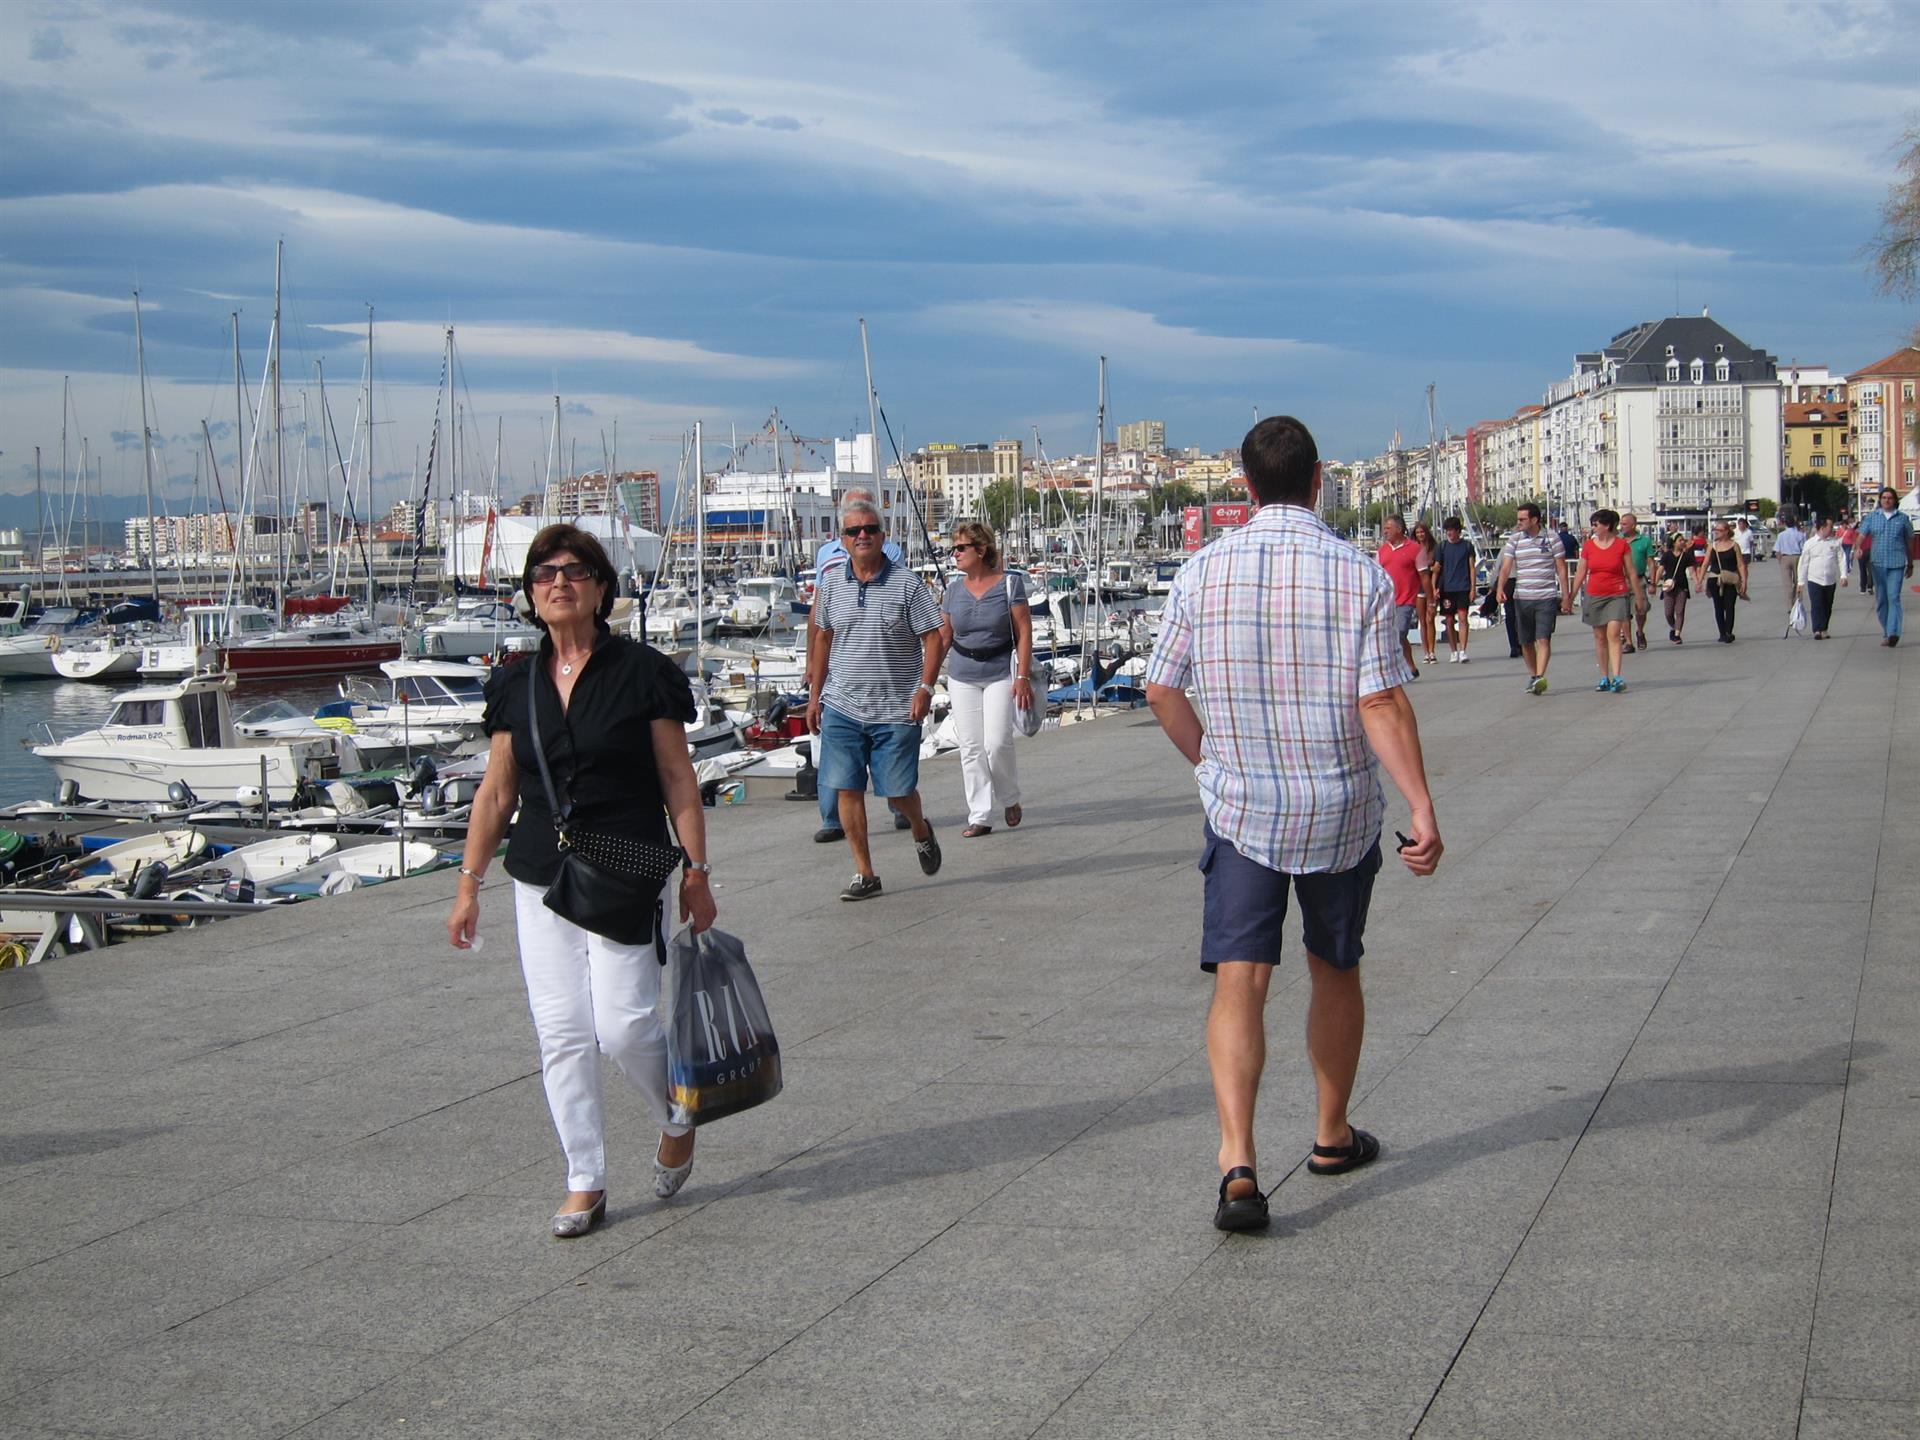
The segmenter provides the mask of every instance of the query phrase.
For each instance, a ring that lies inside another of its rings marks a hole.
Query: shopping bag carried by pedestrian
[[[1014,725],[1019,734],[1030,738],[1040,732],[1045,718],[1047,703],[1047,690],[1051,680],[1050,667],[1042,663],[1036,663],[1029,685],[1033,702],[1031,706],[1023,707],[1016,703],[1013,708]]]
[[[669,1110],[671,1123],[696,1127],[762,1104],[780,1093],[783,1081],[779,1047],[758,985],[740,939],[712,927],[697,935],[685,926],[666,942]]]
[[[1790,635],[1797,631],[1805,634],[1808,627],[1808,620],[1803,601],[1797,597],[1794,601],[1788,617],[1786,634]]]

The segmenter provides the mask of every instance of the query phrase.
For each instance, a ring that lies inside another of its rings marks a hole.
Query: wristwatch
[[[922,682],[916,687],[918,691],[923,691],[930,696],[934,693],[934,687],[926,682]]]
[[[697,862],[689,859],[684,862],[684,869],[688,872],[711,876],[713,868],[709,862]]]

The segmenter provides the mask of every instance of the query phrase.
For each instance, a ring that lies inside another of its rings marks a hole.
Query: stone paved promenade
[[[1276,988],[1262,1143],[1276,1221],[1267,1236],[1225,1238],[1210,1228],[1216,1141],[1200,1032],[1209,986],[1196,967],[1198,811],[1189,776],[1144,711],[1043,737],[1024,751],[1029,824],[963,843],[955,765],[928,767],[948,865],[923,881],[903,837],[882,836],[883,900],[843,905],[844,851],[810,845],[811,807],[766,801],[712,815],[723,924],[748,938],[788,1053],[788,1093],[703,1135],[691,1185],[673,1204],[651,1200],[646,1121],[619,1091],[610,1225],[573,1244],[544,1235],[562,1184],[515,965],[507,890],[489,885],[483,954],[457,956],[440,937],[451,881],[443,875],[0,977],[0,1436],[825,1437],[1717,1437],[1852,1440],[1920,1434],[1920,651],[1880,649],[1851,590],[1833,643],[1779,640],[1772,599],[1744,607],[1737,646],[1696,643],[1631,659],[1625,697],[1596,696],[1586,631],[1565,629],[1550,696],[1528,697],[1500,639],[1481,634],[1476,664],[1433,670],[1415,688],[1449,854],[1433,881],[1387,869],[1368,938],[1371,1024],[1356,1113],[1387,1147],[1372,1170],[1330,1181],[1298,1169],[1311,1134],[1299,962]]]

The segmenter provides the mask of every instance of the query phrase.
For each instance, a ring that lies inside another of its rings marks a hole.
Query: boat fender
[[[49,653],[57,653],[61,647],[61,637],[56,635],[48,637],[46,643],[46,647]]]

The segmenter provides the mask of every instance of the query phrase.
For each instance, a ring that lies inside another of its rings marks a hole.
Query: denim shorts
[[[1404,641],[1416,625],[1418,618],[1418,606],[1414,604],[1396,604],[1396,628],[1398,637]]]
[[[876,795],[896,799],[916,790],[922,731],[919,724],[864,723],[822,705],[818,785],[826,789],[864,791],[870,776]]]
[[[1204,830],[1204,847],[1199,867],[1205,877],[1201,969],[1211,972],[1221,963],[1235,960],[1274,965],[1280,958],[1281,933],[1288,907],[1289,886],[1298,894],[1306,949],[1335,969],[1346,970],[1357,966],[1364,952],[1362,939],[1374,882],[1383,862],[1377,840],[1354,868],[1343,872],[1290,874],[1272,870],[1243,855],[1228,841],[1216,835],[1208,825]]]

